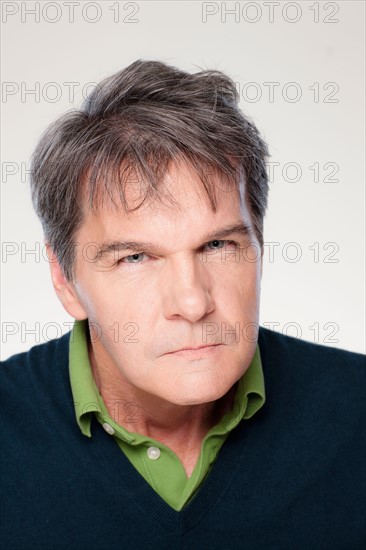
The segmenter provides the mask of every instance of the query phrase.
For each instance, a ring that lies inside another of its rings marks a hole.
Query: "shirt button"
[[[147,454],[150,459],[155,460],[159,458],[161,454],[161,452],[159,448],[152,446],[147,449]]]
[[[106,432],[110,435],[114,435],[115,431],[110,424],[106,423],[103,423],[103,427]]]

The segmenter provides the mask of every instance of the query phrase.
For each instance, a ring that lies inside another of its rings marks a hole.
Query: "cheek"
[[[220,272],[215,282],[215,290],[216,297],[221,296],[220,301],[224,303],[237,304],[240,308],[243,304],[255,306],[259,299],[261,279],[260,274],[260,262],[244,262],[239,265],[229,266],[225,273]]]
[[[152,312],[156,311],[153,305],[145,300],[143,296],[138,292],[125,292],[120,289],[116,290],[110,287],[106,289],[104,287],[101,292],[93,295],[92,314],[89,318],[90,321],[92,318],[101,329],[103,336],[100,341],[111,350],[117,347],[119,349],[119,353],[128,354],[130,351],[136,353],[144,342],[146,338],[151,332],[156,320]]]

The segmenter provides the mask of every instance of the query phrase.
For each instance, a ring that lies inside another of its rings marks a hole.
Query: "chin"
[[[198,381],[193,379],[181,381],[182,383],[172,388],[172,392],[167,399],[169,401],[174,404],[183,406],[198,405],[215,401],[219,399],[226,394],[235,382],[230,383],[225,385],[206,381],[202,382],[202,380]],[[181,388],[178,394],[177,392],[177,388]]]

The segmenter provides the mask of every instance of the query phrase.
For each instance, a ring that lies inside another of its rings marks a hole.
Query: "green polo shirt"
[[[180,511],[193,496],[209,472],[228,434],[243,419],[250,419],[265,403],[265,389],[261,360],[258,344],[250,366],[239,380],[232,410],[224,414],[219,423],[211,428],[202,441],[200,456],[189,479],[180,460],[171,449],[159,441],[138,433],[130,431],[115,422],[109,413],[95,383],[89,359],[87,338],[89,333],[87,320],[75,321],[70,337],[69,354],[69,364],[70,380],[74,401],[76,419],[82,433],[91,438],[91,416],[94,414],[107,433],[111,435],[132,464],[156,492],[176,511]],[[133,417],[134,408],[127,405],[126,416]]]

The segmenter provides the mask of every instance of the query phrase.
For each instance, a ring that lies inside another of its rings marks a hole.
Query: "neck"
[[[150,394],[139,388],[130,384],[116,367],[111,367],[110,362],[97,351],[89,342],[89,356],[93,374],[96,384],[111,417],[118,424],[133,432],[150,437],[171,447],[178,447],[180,443],[182,447],[191,448],[199,446],[207,433],[213,426],[219,422],[223,415],[231,409],[233,404],[237,383],[223,396],[216,401],[193,405],[178,405],[165,400],[155,395]]]

